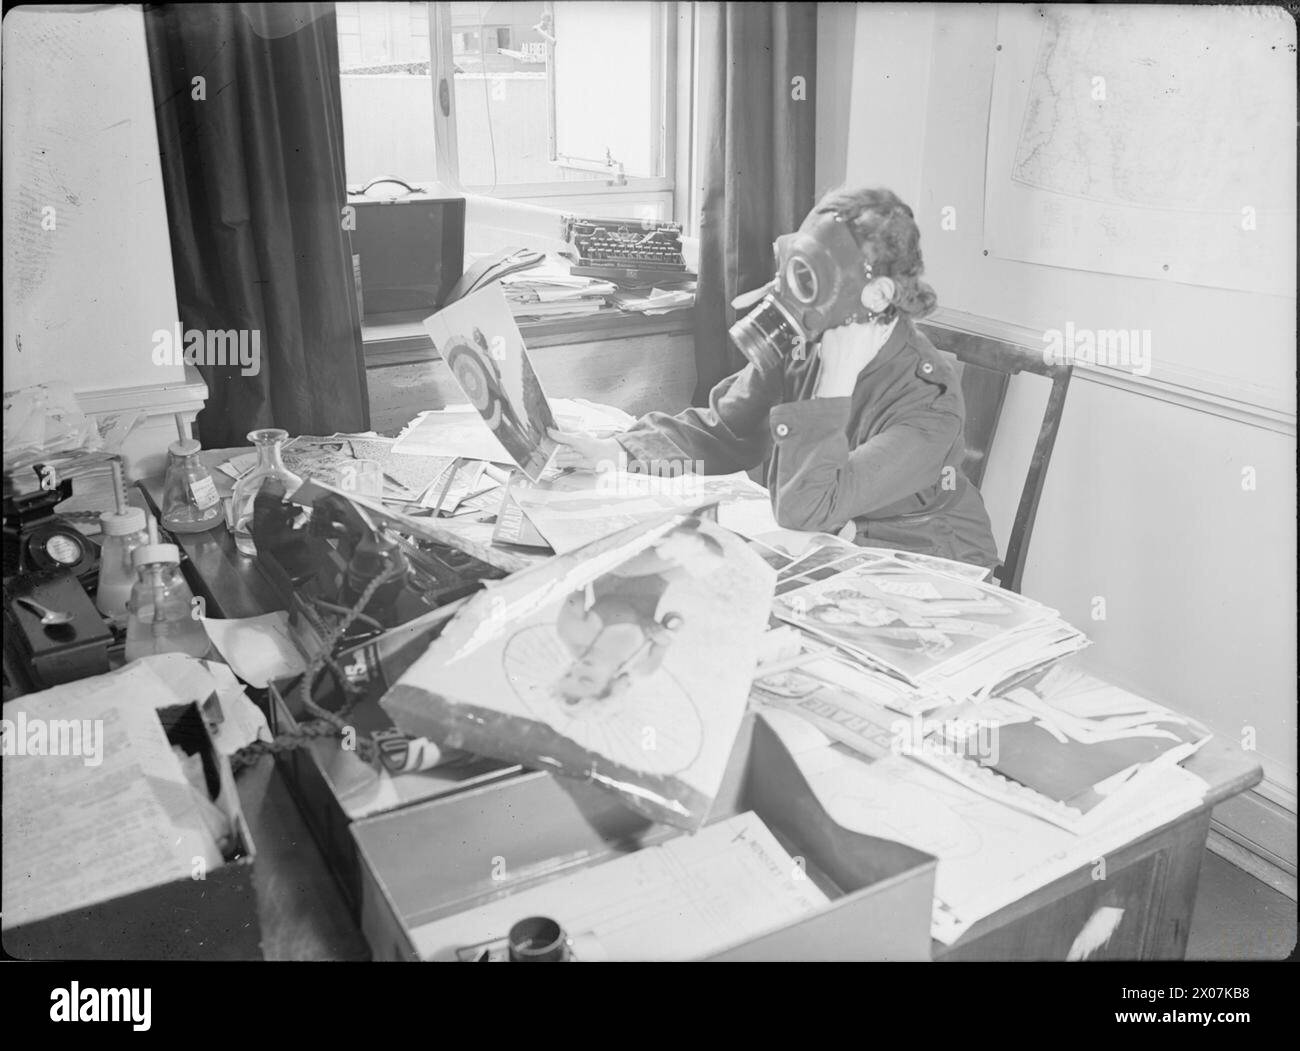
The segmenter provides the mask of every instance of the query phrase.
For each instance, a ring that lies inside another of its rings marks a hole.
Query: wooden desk
[[[1213,806],[1257,784],[1262,778],[1262,768],[1239,750],[1215,737],[1183,765],[1210,785],[1202,805],[1105,857],[1104,869],[1092,864],[1037,890],[979,922],[951,947],[933,942],[935,960],[1063,960],[1083,926],[1100,907],[1123,908],[1124,915],[1109,942],[1089,959],[1182,959],[1185,953]]]
[[[1261,767],[1239,750],[1215,738],[1185,765],[1210,785],[1202,805],[1105,857],[1105,866],[1087,865],[987,917],[951,946],[932,943],[935,960],[1064,960],[1079,932],[1097,909],[1109,906],[1125,910],[1111,940],[1090,959],[1179,959],[1185,952],[1212,807],[1260,782]],[[266,758],[239,778],[240,794],[258,852],[255,877],[266,959],[364,959],[366,945],[291,799],[277,769]],[[239,618],[282,608],[252,560],[240,555],[223,527],[212,533],[178,539],[189,558],[189,574],[214,615]],[[156,502],[160,483],[145,487]],[[227,454],[204,454],[220,462]]]

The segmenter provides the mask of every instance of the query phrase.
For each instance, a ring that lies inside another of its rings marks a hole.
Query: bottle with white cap
[[[101,547],[95,603],[100,612],[119,627],[126,622],[127,606],[137,574],[132,561],[132,552],[148,542],[145,511],[141,508],[126,506],[122,511],[105,513],[100,516],[101,531],[104,537]]]
[[[169,652],[182,652],[198,658],[205,657],[209,651],[209,641],[191,592],[179,568],[179,551],[176,545],[158,542],[157,523],[150,518],[148,543],[137,548],[131,556],[138,575],[129,600],[125,660],[131,661],[143,656]]]

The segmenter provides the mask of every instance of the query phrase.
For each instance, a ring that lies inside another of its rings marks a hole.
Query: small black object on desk
[[[12,648],[17,661],[30,678],[34,687],[40,689],[109,671],[109,647],[113,641],[112,632],[96,609],[79,580],[68,570],[49,570],[16,576],[4,582],[4,609],[6,649]],[[42,616],[22,600],[68,615],[67,623],[42,623]]]

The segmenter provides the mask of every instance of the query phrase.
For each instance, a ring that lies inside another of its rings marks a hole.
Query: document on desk
[[[715,503],[725,506],[734,501],[751,502],[757,488],[761,496],[765,493],[742,473],[720,476],[687,475],[671,477],[616,471],[599,472],[577,471],[534,486],[515,484],[510,492],[520,508],[559,555],[565,553],[672,510],[692,509]]]
[[[422,412],[406,425],[396,440],[393,449],[394,455],[456,457],[480,460],[503,464],[512,464],[511,456],[471,404],[454,404],[441,409]]]
[[[396,439],[378,437],[351,437],[350,442],[355,456],[359,459],[373,460],[378,463],[383,474],[401,489],[401,495],[412,500],[418,500],[419,496],[440,478],[455,460],[453,456],[402,455],[395,451]]]
[[[830,737],[872,758],[881,758],[897,750],[907,722],[903,716],[860,693],[846,688],[824,675],[836,665],[833,657],[814,657],[802,666],[756,678],[751,691],[751,699],[767,707],[790,711],[813,724]]]
[[[550,544],[523,512],[507,487],[503,492],[492,539],[494,543],[505,543],[520,546],[550,550]]]
[[[4,707],[3,818],[3,925],[5,929],[174,880],[191,878],[203,865],[208,872],[222,864],[222,856],[201,815],[187,780],[154,709],[184,700],[144,661],[113,672],[12,700]]]
[[[914,847],[938,857],[931,936],[950,945],[975,922],[1055,880],[1085,866],[1194,808],[1203,798],[1206,782],[1180,767],[1166,768],[1110,824],[1081,836],[979,794],[905,756],[894,755],[870,763],[842,751],[808,721],[786,711],[765,711],[760,714],[780,737],[830,818],[845,828]]]
[[[480,907],[415,928],[411,934],[417,951],[424,960],[455,960],[457,949],[505,937],[514,922],[537,914],[555,919],[574,941],[576,958],[622,961],[674,961],[706,958],[798,919],[829,903],[827,898],[809,879],[754,812],[747,812],[706,827],[695,833],[523,890]]]
[[[231,619],[201,618],[203,626],[211,642],[236,675],[255,688],[266,688],[272,680],[301,674],[306,668],[306,664],[290,633],[288,612],[276,611],[261,616]]]

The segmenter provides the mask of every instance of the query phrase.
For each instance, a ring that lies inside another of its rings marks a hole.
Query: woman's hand
[[[549,435],[560,447],[553,462],[556,466],[597,471],[626,470],[628,454],[615,438],[596,438],[580,432],[566,432],[551,428]]]
[[[876,356],[893,331],[897,318],[885,323],[873,322],[846,325],[823,332],[820,344],[821,369],[815,395],[822,398],[851,396],[856,385],[858,375]]]

